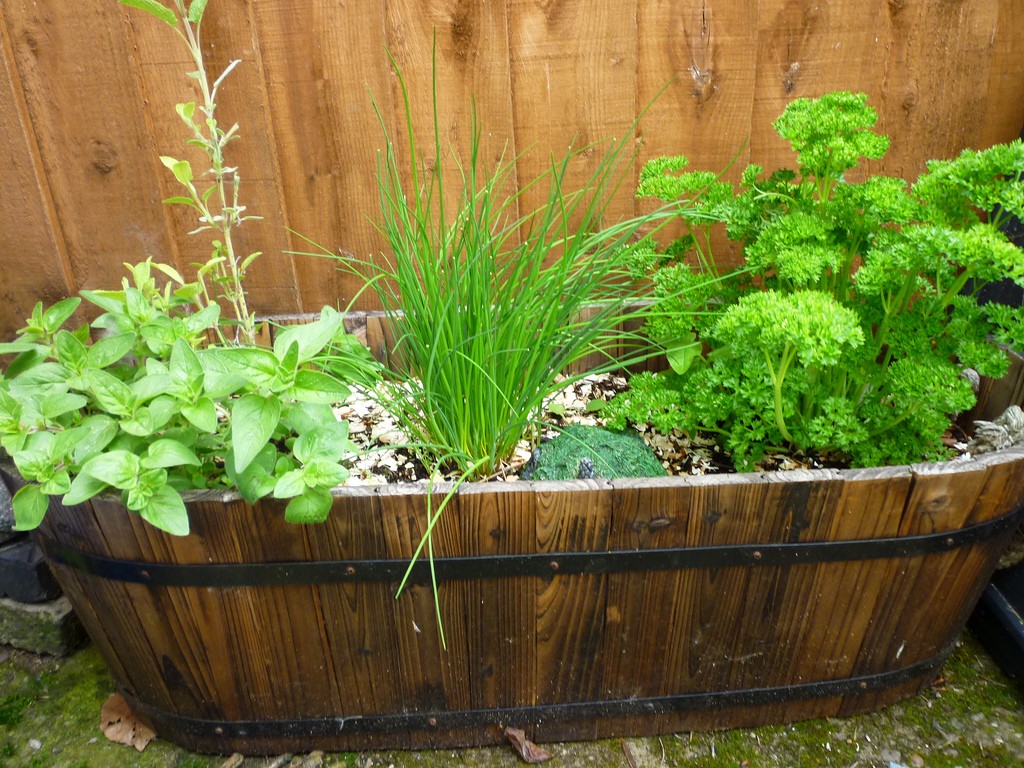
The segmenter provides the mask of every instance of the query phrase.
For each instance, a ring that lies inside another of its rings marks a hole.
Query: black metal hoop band
[[[286,738],[293,737],[312,738],[352,734],[421,731],[442,731],[447,729],[532,724],[569,720],[714,710],[728,707],[762,705],[861,694],[890,688],[937,672],[952,649],[952,644],[934,656],[904,668],[877,674],[783,686],[728,691],[700,692],[649,698],[637,698],[484,709],[296,719],[247,721],[224,721],[183,717],[143,703],[126,693],[126,697],[133,709],[152,719],[161,730],[195,738],[233,739]]]
[[[899,537],[837,541],[730,545],[658,549],[544,553],[434,558],[433,569],[438,582],[452,580],[636,572],[733,567],[756,567],[911,557],[946,552],[985,541],[1017,527],[1024,513],[1022,507],[993,520],[950,531]],[[369,582],[400,582],[410,565],[406,559],[306,561],[219,564],[170,564],[122,560],[93,555],[40,534],[39,541],[50,560],[87,574],[115,581],[161,586],[226,588],[279,585]],[[408,581],[429,584],[431,565],[422,558],[413,565]]]

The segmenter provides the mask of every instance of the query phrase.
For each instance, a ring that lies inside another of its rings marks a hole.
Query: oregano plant
[[[172,26],[188,47],[197,68],[191,75],[202,93],[202,105],[180,104],[176,110],[192,131],[188,143],[204,148],[211,162],[202,182],[197,181],[188,162],[162,158],[188,193],[166,202],[191,206],[199,215],[198,231],[215,230],[214,253],[190,281],[169,265],[146,261],[130,266],[119,290],[82,290],[82,298],[99,313],[92,325],[66,328],[83,299],[70,297],[46,309],[39,303],[14,342],[0,345],[0,355],[14,356],[0,378],[0,444],[27,482],[12,498],[17,530],[33,529],[42,522],[51,496],[73,506],[103,494],[118,494],[125,507],[160,529],[179,535],[190,532],[184,492],[235,489],[250,503],[266,497],[288,500],[284,516],[291,522],[321,522],[331,510],[331,489],[348,478],[347,462],[356,450],[348,438],[348,424],[337,420],[330,405],[348,397],[347,379],[372,375],[376,368],[367,351],[345,331],[342,314],[326,306],[316,321],[279,330],[271,348],[256,345],[255,321],[245,297],[244,271],[257,253],[238,261],[231,240],[232,230],[247,218],[238,202],[238,172],[224,162],[223,149],[237,134],[236,126],[224,131],[215,118],[217,88],[230,68],[211,85],[206,75],[198,37],[206,0],[167,6],[153,0],[120,0],[124,4],[143,10]],[[330,375],[317,361],[330,360]],[[221,303],[231,308],[229,317],[222,316]]]
[[[877,174],[853,181],[859,162],[883,158],[890,141],[873,130],[877,117],[864,94],[837,92],[792,102],[773,125],[796,153],[796,167],[767,174],[758,165],[747,166],[736,187],[713,172],[689,171],[686,157],[656,158],[643,168],[637,195],[681,203],[679,216],[686,233],[668,246],[640,248],[633,258],[636,275],[650,275],[655,293],[664,298],[648,329],[668,350],[672,371],[638,376],[608,410],[614,422],[652,422],[657,428],[715,433],[740,468],[750,467],[769,452],[784,451],[860,466],[929,460],[948,454],[941,440],[952,415],[972,407],[974,396],[965,368],[995,378],[1006,372],[1007,355],[992,342],[1022,339],[1022,311],[977,303],[978,292],[989,282],[1008,278],[1024,286],[1024,257],[999,228],[1009,216],[1024,214],[1024,147],[1019,140],[980,151],[966,150],[954,160],[932,161],[915,183]],[[742,247],[744,263],[734,270],[721,269],[712,251],[716,227]],[[728,276],[722,283],[708,284],[707,274]]]

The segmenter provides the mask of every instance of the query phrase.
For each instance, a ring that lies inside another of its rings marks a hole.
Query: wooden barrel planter
[[[958,462],[861,470],[829,470],[638,480],[466,484],[459,489],[433,536],[447,651],[441,648],[426,563],[418,564],[411,586],[396,600],[396,586],[422,532],[428,489],[418,485],[339,489],[327,524],[302,527],[287,525],[276,502],[252,506],[234,497],[197,497],[189,503],[194,534],[182,539],[164,535],[111,501],[50,512],[39,535],[61,584],[132,706],[169,740],[203,752],[279,753],[290,750],[448,747],[502,742],[504,726],[520,727],[540,742],[761,724],[869,711],[913,694],[935,678],[1020,518],[1024,491],[1024,449],[1014,448]]]

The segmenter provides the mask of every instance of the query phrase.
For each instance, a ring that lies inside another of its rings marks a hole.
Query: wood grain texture
[[[564,159],[570,151],[576,152],[565,172],[564,189],[570,193],[583,188],[597,171],[613,140],[634,141],[630,135],[637,111],[637,17],[635,0],[612,3],[586,4],[564,0],[509,0],[508,7],[515,146],[523,153],[517,167],[520,185],[527,185]],[[634,214],[636,208],[631,187],[635,174],[623,167],[623,184],[608,206],[609,218]],[[531,211],[546,201],[549,186],[546,182],[525,191],[520,208]]]
[[[223,588],[167,587],[113,582],[58,565],[57,575],[120,684],[160,724],[159,711],[219,721],[336,717],[445,712],[748,690],[892,672],[945,653],[963,626],[1011,532],[986,541],[929,554],[816,563],[729,565],[643,572],[564,574],[442,581],[438,592],[448,649],[442,650],[430,585],[412,583],[396,601],[394,582],[330,583]],[[1016,448],[966,461],[851,471],[822,470],[691,478],[462,485],[433,529],[434,557],[567,553],[872,539],[948,532],[1004,516],[1022,503],[1024,449]],[[124,513],[116,501],[98,500],[88,509],[53,509],[45,522],[45,535],[95,554],[150,563],[230,563],[409,558],[425,531],[428,498],[434,509],[449,487],[340,488],[327,523],[308,527],[286,525],[281,501],[251,506],[229,496],[201,495],[189,503],[194,534],[173,538]],[[581,718],[517,717],[509,723],[499,711],[480,725],[325,735],[314,740],[323,749],[416,748],[502,742],[502,725],[522,726],[534,740],[574,739],[757,724],[870,710],[911,694],[929,680],[926,672],[881,691],[734,707]],[[160,732],[195,749],[275,753],[312,744],[297,737],[197,735],[165,721]]]
[[[15,255],[21,263],[39,265],[36,269],[5,269],[0,298],[7,311],[0,318],[0,336],[5,339],[12,337],[38,300],[50,304],[69,294],[75,288],[63,238],[57,229],[55,213],[20,79],[16,70],[12,43],[6,26],[0,32],[0,127],[8,148],[0,158],[0,173],[4,179],[5,191],[0,198],[0,220],[13,225],[0,229],[0,253]]]
[[[929,4],[894,2],[886,3],[879,27],[887,31],[889,43],[883,59],[885,76],[880,97],[874,100],[880,111],[880,128],[892,137],[892,146],[884,167],[891,173],[911,178],[923,171],[925,159],[951,157],[967,146],[979,147],[985,133],[983,115],[988,115],[1002,97],[998,91],[990,96],[987,91],[992,64],[998,62],[1001,55],[994,46],[1000,21],[999,3],[973,3],[957,1]],[[1009,32],[1013,24],[1003,15],[1001,33],[1021,38]],[[1003,130],[1020,132],[992,114],[994,124],[1003,123]],[[1017,116],[1019,126],[1020,106],[1016,103],[1007,111]],[[952,102],[959,105],[957,110],[946,109],[944,105]]]
[[[436,33],[440,125],[450,183],[457,181],[456,157],[466,159],[472,100],[482,120],[485,165],[523,153],[510,180],[520,186],[545,169],[551,155],[621,136],[649,103],[636,131],[637,160],[612,204],[611,216],[637,210],[631,187],[643,162],[660,154],[687,154],[697,168],[738,172],[748,160],[773,169],[791,157],[769,126],[789,99],[841,88],[868,92],[893,143],[888,158],[871,169],[914,178],[926,160],[1015,138],[1024,122],[1024,58],[1018,21],[1024,12],[1024,0],[929,0],[869,3],[798,0],[619,0],[601,4],[534,0],[341,3],[324,0],[221,0],[211,3],[203,26],[211,72],[235,57],[243,61],[224,86],[221,110],[224,120],[239,123],[242,138],[228,149],[242,174],[245,203],[264,220],[245,223],[240,233],[242,249],[265,252],[251,270],[252,307],[262,315],[346,305],[358,292],[361,280],[329,259],[294,256],[288,252],[312,250],[304,236],[331,252],[367,259],[383,257],[374,174],[384,138],[371,104],[371,92],[404,160],[403,112],[385,49],[390,50],[410,82],[413,117],[421,148],[430,149],[431,56]],[[184,210],[165,209],[159,202],[175,188],[157,156],[184,155],[182,127],[172,109],[188,92],[182,51],[165,25],[107,0],[50,3],[10,0],[0,8],[8,83],[0,89],[10,141],[4,162],[13,186],[2,225],[0,261],[12,297],[0,310],[0,331],[9,337],[37,296],[50,300],[84,289],[118,284],[123,262],[155,257],[186,268],[207,255],[205,242],[184,235],[192,226]],[[601,153],[595,148],[571,163],[568,188],[586,180]],[[523,209],[541,200],[536,189],[524,196]],[[371,294],[362,294],[358,308],[374,309]],[[24,254],[31,254],[34,268],[24,271]],[[737,258],[725,246],[723,262]]]
[[[318,246],[334,254],[341,252],[366,260],[382,247],[372,222],[377,208],[375,157],[385,144],[372,107],[371,95],[389,118],[394,112],[385,48],[384,18],[369,16],[360,4],[273,0],[253,4],[261,51],[271,121],[280,171],[280,185],[289,224],[299,235],[312,238]],[[358,290],[359,280],[325,260],[299,257],[293,261],[303,308],[314,312],[324,304],[345,306]],[[293,235],[289,244],[297,251],[314,252],[320,250]]]
[[[42,4],[18,0],[3,4],[2,13],[26,109],[44,179],[36,196],[51,197],[55,219],[50,221],[53,251],[40,254],[39,274],[60,274],[64,251],[70,264],[73,289],[110,286],[119,282],[122,262],[166,255],[170,248],[157,185],[157,159],[145,127],[144,99],[130,73],[130,45],[119,6],[107,2]],[[24,254],[17,237],[18,222],[9,220],[3,224],[15,247],[3,250],[3,273],[25,270]],[[30,229],[25,248],[31,248],[33,235]],[[23,142],[22,149],[31,152],[31,144]],[[20,319],[4,321],[8,328]]]

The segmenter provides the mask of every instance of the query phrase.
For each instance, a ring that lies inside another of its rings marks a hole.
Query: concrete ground
[[[846,719],[815,720],[791,725],[698,734],[672,734],[650,738],[614,739],[588,743],[544,745],[553,757],[546,766],[640,768],[684,766],[691,768],[797,768],[825,766],[844,768],[975,768],[1024,766],[1024,688],[1004,677],[970,634],[964,636],[935,686],[915,698],[878,713]],[[524,764],[510,747],[450,751],[283,755],[273,758],[214,757],[188,753],[157,737],[142,751],[109,742],[99,730],[100,708],[115,688],[94,649],[88,646],[65,659],[34,655],[0,646],[0,768],[121,768],[401,768],[443,766],[511,767]]]

